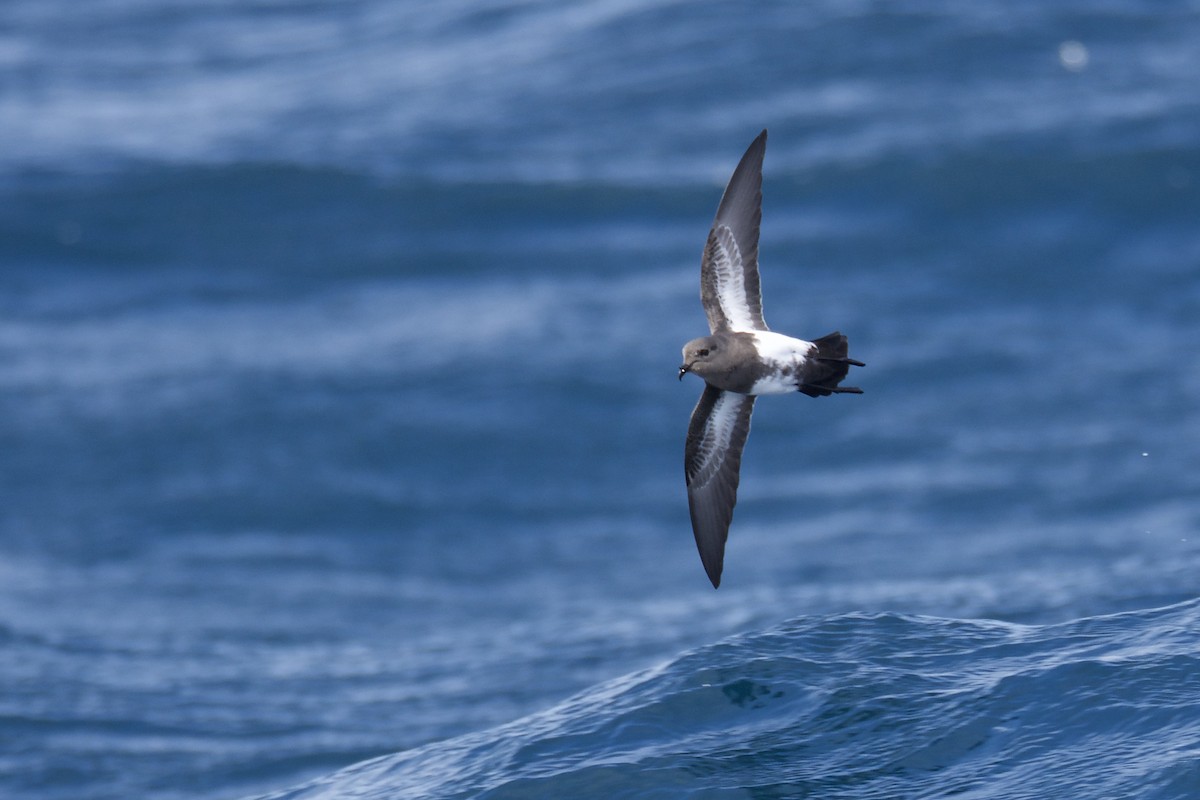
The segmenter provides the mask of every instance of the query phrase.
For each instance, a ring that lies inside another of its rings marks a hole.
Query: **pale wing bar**
[[[714,587],[719,586],[728,531],[736,501],[741,456],[749,431],[755,397],[720,390],[707,385],[691,417],[685,452],[685,472],[688,486],[689,506],[695,539],[703,565]]]
[[[765,330],[761,308],[761,297],[747,291],[746,269],[740,249],[731,229],[724,225],[715,225],[710,233],[702,270],[702,300],[712,333],[721,330],[744,331]]]
[[[701,267],[701,297],[712,332],[720,330],[768,330],[763,317],[758,262],[758,250],[761,210],[762,163],[765,152],[766,134],[765,129],[749,147],[735,169],[724,192],[706,244]]]

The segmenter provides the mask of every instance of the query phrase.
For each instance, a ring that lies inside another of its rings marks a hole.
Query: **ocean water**
[[[547,2],[216,0],[8,0],[0,5],[0,797],[19,799],[415,798],[1200,797],[1200,99],[1200,3],[928,1],[731,4],[642,0]],[[864,396],[766,398],[757,407],[720,591],[708,585],[692,541],[682,480],[683,434],[701,385],[675,379],[681,343],[707,331],[698,299],[699,254],[724,184],[746,145],[768,127],[761,254],[765,317],[775,330],[811,339],[838,328],[849,336]]]

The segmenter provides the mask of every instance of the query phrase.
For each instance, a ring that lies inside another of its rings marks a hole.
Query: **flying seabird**
[[[679,379],[690,371],[705,380],[705,388],[691,416],[685,447],[685,471],[692,527],[702,563],[715,589],[720,584],[726,540],[736,500],[741,456],[748,435],[754,402],[758,395],[800,392],[811,397],[863,392],[857,387],[840,386],[850,367],[864,364],[848,357],[847,338],[838,331],[809,342],[770,331],[763,318],[757,255],[761,214],[762,166],[768,132],[764,129],[744,153],[723,194],[701,260],[701,297],[712,335],[691,340],[684,347]]]

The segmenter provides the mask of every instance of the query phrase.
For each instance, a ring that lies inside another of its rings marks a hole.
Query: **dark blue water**
[[[250,2],[10,0],[0,5],[0,795],[18,800],[287,797],[1195,797],[1199,792],[1200,562],[1200,3],[774,3],[750,11],[719,2]],[[758,403],[721,590],[709,587],[691,539],[682,474],[683,433],[700,384],[675,380],[681,343],[707,331],[698,300],[698,257],[725,179],[760,128],[769,127],[762,248],[765,317],[777,331],[810,338],[838,329],[849,335],[863,397],[773,397]]]
[[[1200,786],[1200,724],[1193,710],[1200,683],[1195,642],[1200,606],[1194,603],[1041,627],[889,614],[810,617],[694,650],[664,665],[594,687],[560,704],[505,726],[370,761],[300,788],[270,796],[275,800],[331,798],[458,797],[826,798],[965,797],[1192,797]]]

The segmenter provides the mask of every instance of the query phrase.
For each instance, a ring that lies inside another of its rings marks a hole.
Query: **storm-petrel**
[[[686,343],[678,378],[691,371],[704,379],[706,386],[691,416],[685,447],[685,470],[692,527],[702,563],[715,589],[719,586],[728,531],[736,501],[741,455],[748,435],[754,402],[758,395],[800,392],[814,398],[839,393],[862,393],[860,388],[839,386],[851,366],[865,366],[847,355],[847,338],[838,331],[809,342],[770,331],[763,319],[757,256],[761,213],[762,166],[768,132],[764,129],[749,147],[736,168],[724,192],[703,253],[701,268],[701,297],[712,334]]]

